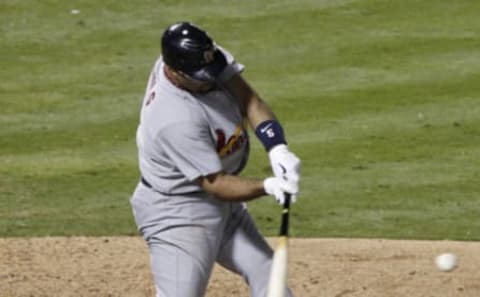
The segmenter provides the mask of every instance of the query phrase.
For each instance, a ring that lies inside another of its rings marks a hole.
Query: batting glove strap
[[[264,146],[267,152],[277,145],[282,144],[286,144],[286,142],[283,129],[279,122],[275,120],[268,120],[259,124],[255,129],[255,133],[258,138]]]

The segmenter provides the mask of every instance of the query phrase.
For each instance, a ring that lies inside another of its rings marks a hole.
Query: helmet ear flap
[[[186,74],[195,79],[206,81],[214,81],[227,65],[225,57],[221,51],[217,49],[214,42],[207,32],[197,26],[187,22],[181,22],[169,26],[164,32],[161,39],[162,56],[165,63],[172,68]]]

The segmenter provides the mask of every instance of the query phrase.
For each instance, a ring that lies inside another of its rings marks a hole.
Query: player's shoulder
[[[227,63],[227,64],[231,64],[235,62],[235,58],[233,54],[230,51],[223,47],[219,45],[216,45],[217,49],[225,56]]]
[[[225,57],[227,61],[227,65],[220,75],[218,79],[222,82],[225,82],[235,75],[240,73],[244,71],[245,66],[242,64],[236,61],[236,60],[232,53],[226,49],[218,45],[217,44],[217,48],[222,52]]]
[[[142,110],[142,121],[153,123],[157,126],[166,126],[178,123],[183,123],[190,122],[194,124],[199,124],[204,122],[203,111],[189,94],[185,92],[173,92],[161,84],[154,88],[150,96],[152,97],[149,103],[145,101]]]

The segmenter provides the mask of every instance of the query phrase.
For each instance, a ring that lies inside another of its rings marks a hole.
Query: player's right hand
[[[278,204],[283,205],[285,200],[285,193],[291,194],[291,203],[296,202],[296,197],[299,191],[298,186],[298,182],[289,181],[279,177],[270,177],[265,179],[263,183],[265,191],[268,195],[273,195]]]

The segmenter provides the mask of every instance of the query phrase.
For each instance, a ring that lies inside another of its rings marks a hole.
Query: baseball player
[[[229,52],[215,44],[206,32],[194,24],[182,22],[169,26],[164,32],[161,39],[162,54],[152,69],[141,108],[140,121],[137,132],[138,155],[141,178],[130,200],[137,226],[148,245],[157,297],[195,297],[204,296],[212,269],[215,262],[242,276],[249,286],[252,297],[265,297],[273,252],[256,227],[245,206],[245,202],[268,195],[273,196],[282,205],[285,193],[291,194],[293,203],[298,193],[300,161],[287,147],[282,127],[270,109],[241,76],[244,66],[236,62]],[[248,125],[250,125],[268,153],[274,176],[260,180],[238,176],[247,163],[249,148]],[[288,289],[287,296],[292,296]]]

